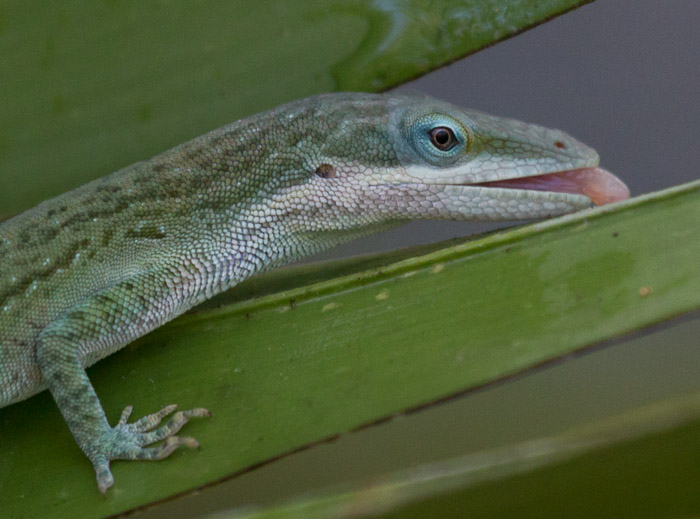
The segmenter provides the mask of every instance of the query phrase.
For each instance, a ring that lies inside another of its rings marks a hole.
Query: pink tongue
[[[600,168],[586,168],[536,176],[512,179],[475,184],[490,187],[497,187],[566,193],[585,195],[590,198],[595,205],[600,206],[629,198],[630,192],[626,185],[614,175]]]

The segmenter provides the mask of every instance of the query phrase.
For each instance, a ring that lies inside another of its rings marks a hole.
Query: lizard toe
[[[170,436],[166,441],[159,445],[154,447],[143,447],[134,452],[134,456],[128,459],[151,460],[159,460],[167,457],[180,446],[184,446],[190,448],[198,448],[199,444],[194,438],[186,437]]]
[[[130,425],[136,432],[145,432],[150,430],[157,426],[162,420],[166,416],[172,412],[177,408],[177,405],[173,404],[164,407],[159,411],[143,417]],[[123,423],[120,419],[120,424],[127,424],[125,419]],[[128,406],[127,409],[128,409],[132,406]],[[126,413],[126,408],[124,414]]]
[[[109,460],[103,458],[95,463],[94,465],[96,473],[96,478],[99,490],[105,496],[107,491],[114,483],[114,478],[111,472],[109,465]]]

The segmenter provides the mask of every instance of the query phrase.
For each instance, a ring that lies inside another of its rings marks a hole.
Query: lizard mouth
[[[627,199],[630,195],[629,189],[618,177],[600,168],[594,167],[569,170],[532,176],[470,184],[470,186],[492,187],[525,190],[552,192],[585,195],[597,206],[603,205]]]

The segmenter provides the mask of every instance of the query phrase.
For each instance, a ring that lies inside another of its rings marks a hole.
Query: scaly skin
[[[567,213],[590,206],[590,199],[581,195],[469,186],[465,184],[595,166],[598,162],[597,153],[563,133],[458,108],[430,98],[403,94],[330,94],[298,101],[232,124],[43,203],[0,225],[0,407],[18,402],[48,387],[76,440],[95,467],[99,489],[104,493],[114,482],[108,465],[111,459],[160,459],[180,445],[196,446],[195,440],[174,435],[190,417],[209,415],[205,408],[176,413],[166,425],[152,431],[174,406],[127,425],[128,406],[116,426],[111,428],[84,369],[207,298],[257,273],[354,238],[414,218],[469,220],[534,219]],[[442,152],[429,133],[436,128],[450,128],[451,148]],[[147,445],[166,438],[160,446]]]

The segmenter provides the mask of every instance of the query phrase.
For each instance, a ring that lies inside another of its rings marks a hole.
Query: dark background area
[[[691,181],[700,177],[700,0],[598,0],[401,87],[420,91],[463,106],[564,130],[597,150],[601,157],[601,166],[622,178],[635,196]],[[507,225],[424,221],[413,223],[336,248],[321,257],[327,258],[391,249],[466,235]]]

